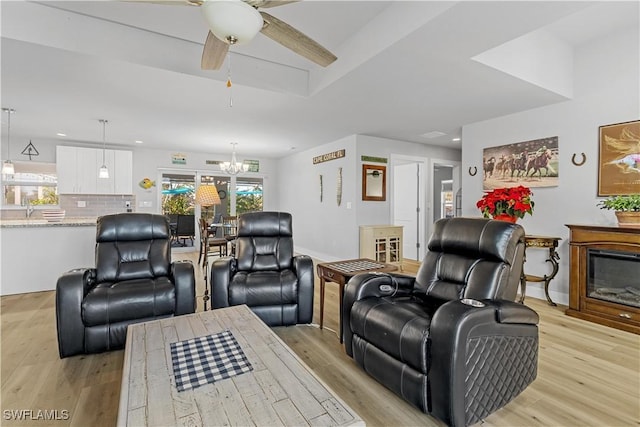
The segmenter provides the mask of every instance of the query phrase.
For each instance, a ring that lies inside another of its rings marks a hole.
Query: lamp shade
[[[219,195],[215,186],[211,185],[200,185],[196,191],[195,202],[200,205],[205,207],[215,205],[221,204],[221,201]]]
[[[233,39],[233,44],[242,44],[251,41],[262,28],[263,24],[263,19],[259,12],[253,7],[241,0],[206,0],[201,7],[202,12],[213,34],[219,39],[228,43]]]

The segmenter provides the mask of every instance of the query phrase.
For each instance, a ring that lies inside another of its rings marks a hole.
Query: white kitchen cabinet
[[[59,194],[63,194],[76,193],[77,175],[76,164],[77,166],[76,153],[76,147],[61,146],[57,146],[56,153],[57,190]]]
[[[401,270],[402,268],[403,227],[390,225],[369,225],[365,226],[360,226],[360,257],[372,259],[379,262],[397,265]]]
[[[114,150],[114,194],[133,194],[133,183],[132,185],[133,177],[132,170],[133,168],[132,151],[120,150]]]
[[[58,181],[58,194],[133,194],[132,179],[132,152],[124,150],[104,150],[104,162],[109,170],[109,178],[98,178],[99,169],[103,163],[103,150],[83,147],[57,146],[56,157]]]
[[[56,165],[58,180],[58,194],[95,194],[97,190],[97,170],[95,170],[96,156],[96,150],[82,147],[78,147],[58,146],[56,152]]]

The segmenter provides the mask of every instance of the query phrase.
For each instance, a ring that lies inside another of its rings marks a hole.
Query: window
[[[162,187],[161,191],[162,197],[162,213],[166,215],[175,214],[194,214],[195,175],[189,174],[163,173],[162,178]]]
[[[2,193],[3,191],[2,204],[3,208],[24,206],[28,204],[35,205],[58,205],[57,180],[56,165],[53,163],[25,162],[14,162],[15,174],[11,175],[3,176],[2,185]]]
[[[263,178],[238,177],[236,183],[236,214],[239,215],[248,212],[263,211]]]

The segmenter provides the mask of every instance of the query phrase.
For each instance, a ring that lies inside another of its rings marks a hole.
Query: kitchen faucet
[[[30,218],[33,213],[34,209],[34,208],[31,204],[29,199],[27,197],[26,199],[26,217],[29,218]]]

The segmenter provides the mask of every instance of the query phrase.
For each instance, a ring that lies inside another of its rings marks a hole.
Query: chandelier
[[[233,147],[232,154],[230,162],[222,162],[220,165],[222,171],[227,173],[231,175],[236,175],[241,172],[248,172],[249,164],[239,163],[236,157],[235,147],[238,143],[230,143]]]

